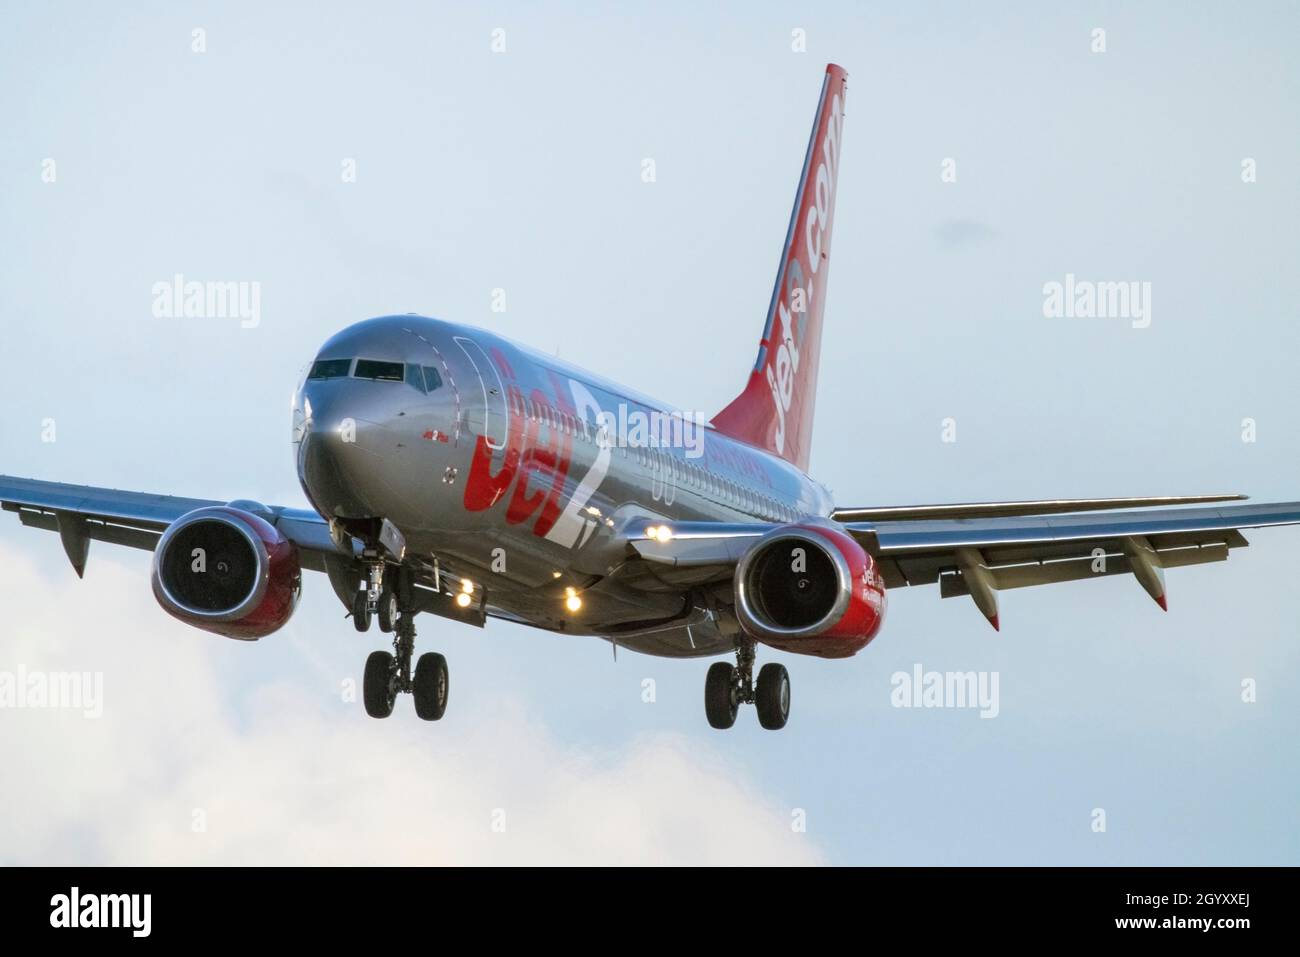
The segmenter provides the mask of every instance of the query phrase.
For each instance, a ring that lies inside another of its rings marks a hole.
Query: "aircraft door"
[[[455,341],[465,355],[477,375],[477,384],[466,384],[466,406],[468,425],[472,432],[484,436],[487,446],[497,454],[506,447],[509,431],[509,409],[505,388],[497,369],[481,346],[474,340],[464,337],[456,337]]]

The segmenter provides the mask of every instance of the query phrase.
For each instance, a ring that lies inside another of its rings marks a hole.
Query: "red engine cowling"
[[[176,520],[161,536],[153,556],[152,585],[156,599],[169,614],[188,624],[232,639],[255,640],[278,630],[291,618],[301,591],[301,568],[296,546],[267,521],[245,510],[228,506],[198,508]]]
[[[885,585],[873,558],[848,534],[831,526],[797,524],[778,527],[761,538],[740,558],[734,578],[737,616],[745,632],[756,640],[788,652],[832,658],[850,656],[861,650],[879,632],[886,610]]]

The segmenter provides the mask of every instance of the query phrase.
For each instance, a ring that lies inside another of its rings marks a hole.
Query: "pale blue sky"
[[[365,316],[412,310],[492,327],[683,408],[713,413],[738,392],[752,360],[824,66],[835,60],[850,73],[812,470],[845,505],[1241,490],[1263,501],[1300,499],[1297,384],[1300,223],[1300,17],[1294,4],[768,4],[494,4],[468,11],[431,4],[136,4],[130,14],[92,3],[8,6],[0,16],[0,307],[8,358],[0,388],[0,473],[183,494],[300,503],[289,450],[289,397],[299,370],[332,331]],[[0,669],[96,659],[105,669],[104,749],[146,737],[161,715],[112,703],[155,686],[178,737],[100,786],[119,803],[66,805],[53,797],[86,728],[51,716],[0,714],[3,757],[27,769],[31,819],[0,830],[0,860],[214,860],[188,843],[190,807],[240,799],[224,824],[226,860],[293,860],[301,821],[342,860],[367,858],[345,835],[392,806],[387,775],[428,792],[429,804],[402,814],[427,859],[708,859],[691,843],[727,818],[760,859],[876,863],[1299,863],[1297,530],[1263,530],[1226,565],[1170,572],[1167,616],[1129,579],[1005,593],[1000,635],[965,601],[895,591],[883,634],[855,659],[830,663],[761,651],[791,668],[795,712],[784,733],[762,733],[749,712],[725,735],[704,724],[701,662],[663,662],[497,623],[484,633],[422,619],[420,645],[449,655],[454,689],[446,721],[426,727],[405,706],[381,724],[337,696],[379,637],[359,638],[323,579],[313,576],[291,626],[250,648],[185,629],[151,605],[146,556],[95,545],[86,582],[73,585],[56,537],[22,529],[10,515],[0,526],[0,553],[31,559],[0,633]],[[1001,716],[891,708],[889,676],[918,662],[928,669],[1000,671]],[[180,271],[189,278],[262,282],[262,323],[152,318],[150,287]],[[1042,318],[1042,285],[1065,276],[1152,283],[1153,323]],[[114,843],[111,808],[146,799],[154,801],[143,844]],[[504,800],[519,844],[448,846],[449,836],[476,833]],[[521,759],[515,730],[546,753],[529,782],[500,782],[500,764]],[[643,845],[602,853],[628,809],[644,824]],[[106,581],[128,583],[107,613],[73,608],[79,596],[105,596]],[[206,691],[196,712],[167,664],[172,657]],[[807,811],[808,833],[778,838],[797,807]],[[565,838],[526,844],[530,819]],[[259,786],[278,772],[301,785],[296,792]],[[1242,678],[1259,680],[1258,703],[1240,702]],[[1241,183],[1242,158],[1257,160],[1258,183]],[[492,288],[507,290],[507,313],[489,311]],[[943,418],[956,418],[958,442],[939,441]],[[1108,832],[1090,832],[1094,807],[1107,809]],[[190,52],[193,28],[206,28],[207,53]],[[957,160],[957,183],[939,182],[944,158]],[[641,703],[642,679],[657,680],[657,703]],[[1106,29],[1106,53],[1089,52],[1095,27]],[[40,442],[44,418],[57,420],[57,442]],[[807,53],[791,52],[793,29],[807,30]],[[357,182],[340,182],[343,159],[356,159]],[[43,159],[57,161],[57,183],[41,182]],[[656,160],[657,183],[640,181],[645,157]],[[1245,417],[1257,421],[1258,441],[1240,441]],[[505,29],[506,53],[488,49],[495,27]],[[348,798],[313,811],[325,790]]]

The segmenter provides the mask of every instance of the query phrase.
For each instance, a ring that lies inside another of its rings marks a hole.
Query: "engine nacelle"
[[[857,653],[879,632],[886,609],[885,585],[873,558],[848,534],[833,527],[810,524],[793,524],[774,529],[756,542],[739,560],[734,579],[737,616],[745,632],[756,640],[789,652],[827,657],[846,657]]]
[[[255,640],[280,629],[292,615],[301,591],[301,570],[297,547],[269,522],[245,510],[228,506],[198,508],[177,519],[162,535],[154,552],[152,586],[157,601],[169,614],[188,624],[232,639]]]

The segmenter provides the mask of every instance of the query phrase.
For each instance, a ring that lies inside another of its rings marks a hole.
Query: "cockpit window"
[[[423,370],[427,391],[432,392],[441,387],[442,380],[437,369],[433,367],[425,366]]]
[[[405,381],[411,386],[422,393],[426,391],[421,367],[414,364],[406,364],[405,369]]]
[[[398,362],[358,359],[353,377],[359,378],[403,382],[405,377],[404,363]]]
[[[344,377],[348,375],[352,359],[315,360],[308,376],[309,379],[324,379]]]

